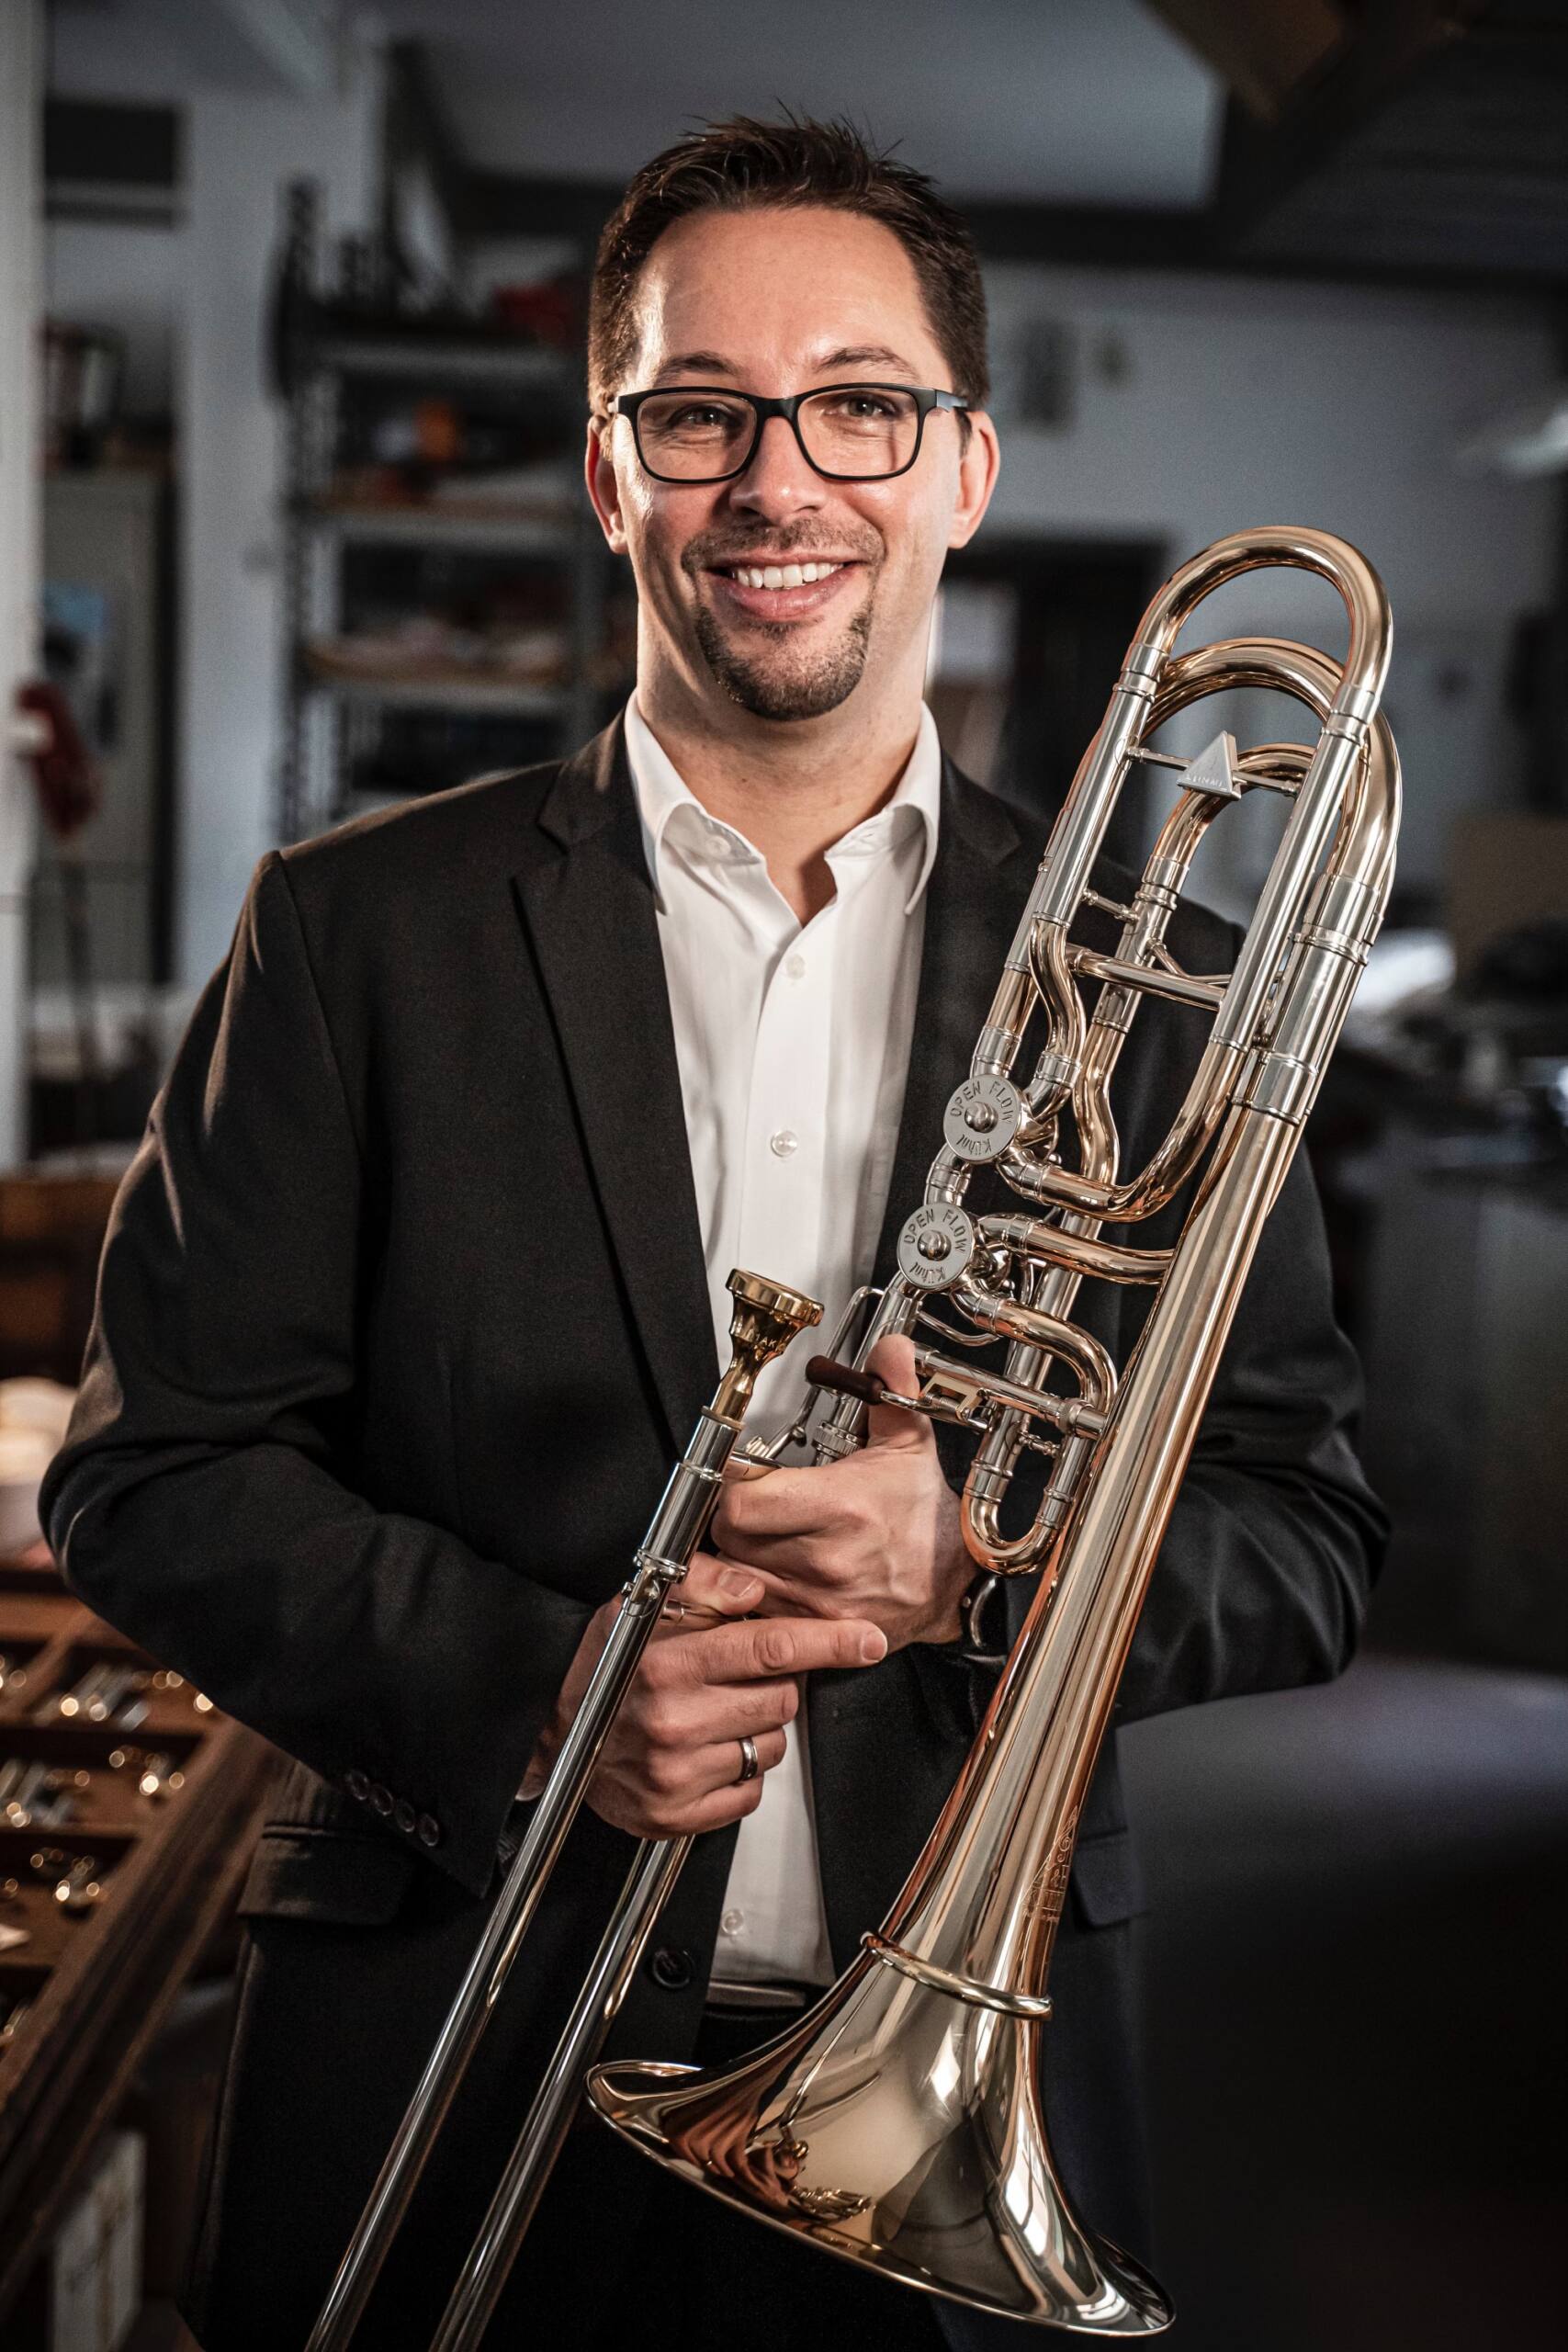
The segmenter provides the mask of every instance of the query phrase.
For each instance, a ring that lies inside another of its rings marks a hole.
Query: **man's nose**
[[[741,510],[765,518],[779,519],[822,505],[827,486],[807,461],[787,419],[777,416],[765,420],[757,447],[746,470],[731,486],[731,503]]]

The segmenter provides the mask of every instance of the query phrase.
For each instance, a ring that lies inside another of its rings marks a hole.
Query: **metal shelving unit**
[[[510,712],[526,718],[564,718],[573,702],[570,689],[531,684],[502,676],[471,675],[452,670],[410,671],[389,675],[327,673],[310,665],[310,682],[315,688],[345,704],[389,708],[438,707],[457,711]]]
[[[284,605],[288,655],[276,821],[278,841],[304,838],[355,811],[355,778],[375,761],[390,714],[424,714],[431,724],[491,721],[473,769],[497,766],[495,728],[511,718],[520,725],[519,763],[569,749],[593,733],[607,714],[599,674],[609,560],[592,514],[563,478],[560,495],[532,503],[430,498],[384,502],[337,494],[334,480],[346,402],[372,397],[381,385],[439,397],[498,389],[547,414],[567,414],[581,400],[578,360],[488,327],[355,315],[350,303],[318,292],[316,189],[302,182],[289,189],[287,237],[273,326],[276,370],[285,399]],[[528,681],[498,665],[411,660],[407,666],[350,663],[340,653],[345,563],[356,553],[378,549],[456,562],[474,558],[564,569],[566,643],[559,681]],[[375,786],[372,797],[394,797],[400,787]]]
[[[578,526],[574,516],[552,520],[433,501],[406,506],[328,501],[304,502],[297,517],[304,527],[342,545],[386,545],[468,548],[502,553],[569,555],[573,550]]]

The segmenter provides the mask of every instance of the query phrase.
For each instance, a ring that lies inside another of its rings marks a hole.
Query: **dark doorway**
[[[999,535],[951,555],[944,576],[942,620],[929,696],[949,750],[1000,796],[1048,820],[1058,810],[1087,745],[1100,723],[1138,620],[1167,567],[1167,551],[1158,542],[1081,543]],[[1148,778],[1133,777],[1111,820],[1106,850],[1125,864],[1139,859],[1146,844]]]

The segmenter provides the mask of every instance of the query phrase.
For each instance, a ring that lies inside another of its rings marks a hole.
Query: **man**
[[[640,594],[637,693],[623,720],[570,762],[466,787],[262,861],[228,963],[202,1001],[115,1212],[79,1409],[45,1496],[52,1539],[77,1589],[297,1759],[246,1889],[251,1929],[191,2312],[209,2352],[301,2343],[479,1932],[498,1866],[578,1700],[652,1501],[713,1381],[728,1269],[741,1261],[839,1304],[888,1257],[968,1060],[1040,852],[1041,831],[943,765],[920,697],[931,612],[945,554],[979,526],[996,475],[979,279],[968,237],[926,181],[833,126],[734,122],[684,141],[638,175],[604,239],[593,288],[587,489]],[[622,1877],[632,1837],[701,1832],[610,2046],[675,2060],[732,2052],[775,2030],[883,1916],[959,1769],[996,1677],[959,1625],[971,1570],[931,1427],[885,1411],[860,1455],[731,1492],[674,1623],[653,1644],[556,1881],[370,2312],[367,2344],[423,2347]],[[1334,1323],[1311,1180],[1299,1163],[1267,1231],[1122,1690],[1123,1716],[1333,1674],[1349,1656],[1381,1526],[1344,1437],[1355,1369]],[[1022,2342],[1015,2327],[911,2295],[688,2195],[586,2122],[569,2144],[492,2333],[503,2344],[548,2311],[562,2342],[609,2345],[648,2329],[691,2345]],[[1126,1949],[1138,1901],[1111,1742],[1087,1803],[1055,1974],[1046,2094],[1056,2155],[1086,2218],[1145,2252]],[[1135,1025],[1118,1086],[1130,1162],[1153,1146],[1186,1081],[1190,1021],[1156,1003]],[[1173,937],[1205,969],[1235,946],[1224,925],[1189,910]],[[760,1425],[780,1427],[802,1377],[787,1358],[758,1400]],[[1136,1323],[1124,1293],[1095,1302],[1100,1334],[1123,1357]]]

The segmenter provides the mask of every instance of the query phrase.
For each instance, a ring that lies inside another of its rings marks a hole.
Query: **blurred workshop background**
[[[269,1761],[254,1739],[107,1634],[57,1586],[31,1504],[77,1373],[107,1205],[199,985],[224,954],[248,875],[267,846],[582,740],[628,691],[634,604],[580,495],[584,283],[594,235],[630,170],[696,119],[737,110],[849,113],[964,204],[987,265],[1003,473],[991,519],[949,571],[931,650],[930,695],[950,749],[997,791],[1046,808],[1066,789],[1146,594],[1188,551],[1248,523],[1307,523],[1345,534],[1383,573],[1397,621],[1388,703],[1407,781],[1398,890],[1308,1139],[1329,1218],[1341,1311],[1367,1365],[1364,1453],[1397,1527],[1362,1657],[1340,1684],[1137,1725],[1122,1741],[1151,1900],[1141,1933],[1162,2268],[1176,2296],[1178,2352],[1430,2352],[1561,2340],[1562,1861],[1568,1795],[1568,17],[1563,0],[607,0],[581,12],[502,0],[5,0],[0,14],[0,2337],[22,2352],[189,2346],[171,2311],[228,2009],[238,1894]],[[1342,646],[1327,588],[1258,574],[1227,593],[1222,623]],[[1214,828],[1205,893],[1238,915],[1271,847],[1249,810]],[[1254,695],[1226,719],[1244,741],[1301,729]],[[1157,778],[1122,822],[1128,845],[1162,805]]]

